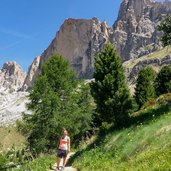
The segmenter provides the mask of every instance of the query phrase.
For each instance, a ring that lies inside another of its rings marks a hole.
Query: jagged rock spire
[[[124,0],[121,5],[121,6],[117,20],[113,26],[114,33],[113,36],[113,44],[115,45],[118,52],[123,59],[124,61],[144,55],[160,49],[162,46],[160,40],[161,32],[159,32],[157,28],[159,23],[162,19],[164,14],[171,13],[171,2],[155,2],[151,0]]]
[[[19,90],[22,86],[25,79],[26,75],[22,68],[15,62],[6,62],[5,64],[4,62],[2,69],[0,71],[0,89],[10,91],[10,92]]]

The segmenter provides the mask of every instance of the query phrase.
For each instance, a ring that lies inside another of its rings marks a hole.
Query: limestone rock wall
[[[41,56],[40,63],[40,67],[52,54],[56,53],[60,54],[63,56],[70,62],[71,66],[76,73],[77,77],[82,78],[92,78],[92,74],[94,69],[94,58],[98,51],[104,48],[105,43],[108,41],[111,33],[111,29],[110,28],[105,21],[101,23],[99,22],[97,18],[94,18],[89,20],[83,19],[69,19],[65,20],[65,21],[58,32],[57,32],[56,36],[50,45],[43,53]]]

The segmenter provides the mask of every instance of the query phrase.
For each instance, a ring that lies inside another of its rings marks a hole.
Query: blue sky
[[[29,66],[32,62],[34,58],[42,53],[48,46],[52,40],[62,24],[66,18],[82,18],[89,19],[93,17],[97,17],[101,21],[106,20],[109,25],[112,26],[117,17],[120,4],[122,0],[106,0],[108,1],[100,0],[0,0],[0,4],[1,8],[0,13],[0,67],[2,67],[3,63],[7,61],[16,61],[26,72]]]

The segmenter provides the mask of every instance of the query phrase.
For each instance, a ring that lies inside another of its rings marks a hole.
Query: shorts
[[[67,150],[63,150],[59,149],[57,153],[57,156],[61,158],[63,157],[67,157]]]

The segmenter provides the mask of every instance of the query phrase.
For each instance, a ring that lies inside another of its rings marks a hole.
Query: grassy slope
[[[171,107],[158,105],[154,105],[146,108],[138,113],[139,119],[148,118],[146,121],[142,122],[131,127],[126,129],[115,131],[109,131],[106,135],[97,137],[96,141],[88,147],[79,152],[75,156],[73,165],[77,168],[79,168],[83,171],[93,170],[102,171],[112,171],[129,170],[133,171],[138,170],[166,170],[171,168]]]
[[[12,147],[13,146],[18,149],[22,149],[20,148],[24,147],[25,139],[22,135],[17,132],[15,127],[10,127],[6,128],[1,127],[0,130],[0,150],[4,151],[4,150],[6,151],[7,149]]]
[[[126,68],[131,68],[137,64],[138,62],[143,61],[149,59],[154,59],[159,58],[159,59],[164,57],[171,53],[171,46],[166,46],[168,47],[165,47],[162,49],[149,54],[138,58],[136,59],[130,60],[124,63],[124,66],[128,67]]]

